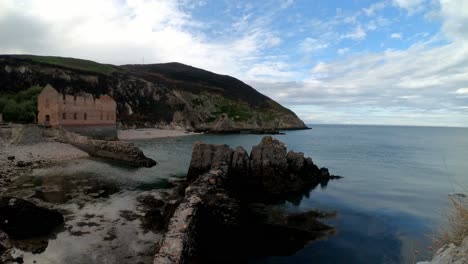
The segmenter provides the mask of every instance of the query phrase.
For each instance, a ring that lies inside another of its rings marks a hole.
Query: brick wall
[[[102,96],[99,98],[95,98],[91,95],[85,94],[77,96],[59,94],[52,86],[47,85],[38,97],[38,124],[49,124],[52,126],[89,126],[104,125],[115,126],[116,122],[116,104],[114,100],[107,95]]]

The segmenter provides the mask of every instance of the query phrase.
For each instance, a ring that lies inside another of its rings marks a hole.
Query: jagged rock
[[[0,197],[0,229],[7,233],[11,237],[21,239],[45,235],[49,234],[56,227],[64,222],[64,219],[61,213],[57,211],[41,207],[22,199],[11,197]]]
[[[251,209],[252,202],[257,202],[255,194],[264,198],[273,195],[282,196],[297,192],[302,196],[303,192],[309,192],[314,182],[318,184],[321,180],[331,177],[326,168],[319,169],[310,158],[305,158],[303,153],[287,152],[286,145],[266,135],[258,146],[254,146],[250,156],[241,146],[233,150],[226,145],[213,145],[196,142],[193,148],[192,158],[186,182],[180,185],[183,189],[176,193],[183,195],[180,201],[172,202],[173,206],[164,205],[168,212],[175,210],[170,219],[167,232],[154,259],[154,263],[246,263],[246,253],[273,254],[285,255],[294,253],[301,248],[309,241],[331,232],[333,228],[315,220],[325,215],[315,212],[307,212],[294,214],[267,209],[260,212]]]
[[[192,152],[192,158],[187,176],[187,179],[190,181],[201,174],[206,172],[213,168],[217,167],[222,163],[230,164],[231,158],[234,151],[227,145],[220,145],[206,144],[198,141],[194,144]]]

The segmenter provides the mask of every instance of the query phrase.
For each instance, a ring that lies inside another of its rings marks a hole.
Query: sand
[[[118,130],[118,138],[121,140],[129,140],[150,139],[170,137],[176,137],[192,135],[198,134],[198,133],[183,131],[185,130],[171,130],[151,128],[146,129],[138,129]]]

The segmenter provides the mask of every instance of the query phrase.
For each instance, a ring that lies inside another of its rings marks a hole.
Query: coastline
[[[150,128],[144,128],[140,129],[127,129],[118,131],[118,138],[123,141],[134,140],[154,139],[159,138],[175,137],[186,136],[201,134],[202,133],[191,132],[183,130],[164,129]]]
[[[47,166],[52,164],[75,159],[86,158],[90,157],[87,153],[76,148],[71,145],[48,140],[32,143],[16,145],[0,139],[0,190],[2,190],[19,177],[35,169]]]

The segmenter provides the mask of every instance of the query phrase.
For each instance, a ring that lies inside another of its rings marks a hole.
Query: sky
[[[386,0],[378,1],[356,0],[337,1],[325,0],[276,0],[254,1],[214,0],[84,0],[77,1],[56,0],[0,0],[0,54],[29,54],[74,57],[114,64],[163,63],[176,61],[238,78],[292,110],[308,124],[368,124],[389,125],[468,126],[468,0]]]

